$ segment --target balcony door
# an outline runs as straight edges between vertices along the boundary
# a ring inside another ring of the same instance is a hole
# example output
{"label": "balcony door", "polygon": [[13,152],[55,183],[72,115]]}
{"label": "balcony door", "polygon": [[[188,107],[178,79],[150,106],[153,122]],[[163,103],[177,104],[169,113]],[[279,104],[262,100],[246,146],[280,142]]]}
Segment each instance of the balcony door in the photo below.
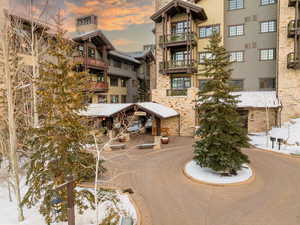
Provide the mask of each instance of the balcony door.
{"label": "balcony door", "polygon": [[180,22],[172,23],[171,26],[171,31],[172,35],[180,34],[185,33],[187,33],[189,30],[189,25],[188,21],[182,21]]}
{"label": "balcony door", "polygon": [[186,50],[179,50],[171,52],[171,55],[172,65],[176,67],[183,67],[187,65],[189,60],[190,60],[190,56],[187,52]]}

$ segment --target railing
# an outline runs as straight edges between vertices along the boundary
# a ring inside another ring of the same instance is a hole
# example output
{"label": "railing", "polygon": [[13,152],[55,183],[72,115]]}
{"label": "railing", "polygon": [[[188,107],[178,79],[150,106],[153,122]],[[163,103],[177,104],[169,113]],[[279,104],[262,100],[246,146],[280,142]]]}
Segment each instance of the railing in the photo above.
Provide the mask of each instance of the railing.
{"label": "railing", "polygon": [[88,58],[86,58],[82,56],[79,56],[74,58],[75,62],[78,62],[84,64],[85,64],[85,61],[87,66],[91,66],[103,68],[107,68],[108,66],[105,62],[100,59]]}
{"label": "railing", "polygon": [[172,43],[188,41],[188,40],[193,41],[197,40],[197,34],[193,32],[188,32],[184,33],[178,33],[174,34],[162,35],[160,37],[160,44],[167,43]]}
{"label": "railing", "polygon": [[300,27],[300,21],[299,19],[297,24],[296,21],[297,20],[291,20],[288,24],[288,37],[294,37],[296,33]]}
{"label": "railing", "polygon": [[167,92],[167,96],[187,96],[188,89],[168,89]]}
{"label": "railing", "polygon": [[197,69],[197,64],[195,60],[174,60],[172,61],[160,62],[159,66],[160,70],[160,71],[164,70],[168,70],[185,69]]}
{"label": "railing", "polygon": [[108,83],[104,82],[91,82],[91,91],[100,92],[106,92],[108,89]]}
{"label": "railing", "polygon": [[290,69],[295,69],[297,65],[299,62],[299,60],[296,56],[294,52],[292,52],[288,54],[287,57],[287,68]]}

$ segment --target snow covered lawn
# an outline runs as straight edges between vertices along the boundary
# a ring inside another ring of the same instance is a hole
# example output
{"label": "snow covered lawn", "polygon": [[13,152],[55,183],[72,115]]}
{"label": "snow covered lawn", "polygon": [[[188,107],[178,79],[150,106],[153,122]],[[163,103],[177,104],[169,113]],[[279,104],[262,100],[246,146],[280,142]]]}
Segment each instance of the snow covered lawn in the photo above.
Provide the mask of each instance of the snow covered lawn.
{"label": "snow covered lawn", "polygon": [[253,173],[250,167],[246,165],[243,166],[246,167],[239,171],[237,176],[222,176],[211,169],[209,168],[201,168],[195,161],[191,161],[186,164],[186,165],[184,169],[186,174],[190,177],[201,182],[209,183],[214,184],[232,184],[246,181],[251,177]]}
{"label": "snow covered lawn", "polygon": [[[17,212],[15,200],[13,194],[13,202],[9,202],[8,191],[7,187],[6,182],[1,182],[4,180],[0,180],[0,225],[46,225],[43,218],[40,214],[37,208],[33,208],[29,209],[24,206],[24,213],[25,219],[22,223],[18,223],[17,216]],[[128,196],[119,192],[116,192],[117,200],[116,206],[112,201],[105,201],[99,204],[99,223],[106,217],[111,208],[119,209],[119,215],[130,216],[134,219],[136,225],[137,218],[137,214],[135,209],[128,197]],[[83,215],[76,214],[76,225],[95,225],[95,211],[91,209],[87,209]],[[23,184],[22,190],[23,194],[26,188]],[[56,225],[67,225],[67,223],[60,223]]]}
{"label": "snow covered lawn", "polygon": [[[250,134],[249,137],[251,139],[250,143],[253,145],[258,147],[258,148],[276,152],[284,154],[293,154],[300,155],[300,118],[298,119],[294,119],[289,122],[284,124],[281,128],[272,128],[272,129],[269,133],[269,135],[266,135],[266,133],[258,133]],[[269,137],[273,137],[277,139],[279,138],[283,139],[286,143],[281,145],[281,149],[279,151],[279,147],[277,141],[274,143],[274,147],[272,150],[272,143]]]}

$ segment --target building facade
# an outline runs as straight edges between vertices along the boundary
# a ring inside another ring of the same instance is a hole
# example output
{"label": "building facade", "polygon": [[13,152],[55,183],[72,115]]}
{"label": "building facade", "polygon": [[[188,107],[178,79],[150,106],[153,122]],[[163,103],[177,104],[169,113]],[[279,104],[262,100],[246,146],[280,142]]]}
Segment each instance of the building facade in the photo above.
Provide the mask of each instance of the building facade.
{"label": "building facade", "polygon": [[[111,43],[97,26],[97,16],[92,15],[81,17],[76,19],[76,32],[70,33],[69,37],[78,44],[78,48],[79,56],[76,57],[78,61],[82,63],[84,69],[89,71],[92,76],[93,83],[91,92],[93,93],[89,103],[132,103],[138,101],[138,89],[140,85],[140,78],[141,76],[148,80],[150,75],[145,71],[140,71],[151,62],[138,55],[117,51]],[[148,51],[142,53],[148,58]],[[149,57],[154,61],[154,58]]]}
{"label": "building facade", "polygon": [[241,96],[242,101],[239,105],[239,111],[249,132],[257,132],[266,130],[291,118],[299,116],[300,108],[299,98],[300,94],[300,72],[298,68],[299,52],[298,48],[299,36],[297,24],[293,21],[299,17],[299,0],[156,0],[156,11],[151,18],[155,23],[156,63],[156,73],[152,79],[152,100],[170,106],[179,112],[181,116],[179,120],[172,123],[167,121],[173,134],[180,133],[180,135],[193,135],[198,123],[195,108],[195,101],[198,93],[208,79],[201,75],[202,64],[207,57],[211,57],[210,53],[204,50],[213,31],[220,33],[224,45],[230,54],[233,72],[230,83]]}

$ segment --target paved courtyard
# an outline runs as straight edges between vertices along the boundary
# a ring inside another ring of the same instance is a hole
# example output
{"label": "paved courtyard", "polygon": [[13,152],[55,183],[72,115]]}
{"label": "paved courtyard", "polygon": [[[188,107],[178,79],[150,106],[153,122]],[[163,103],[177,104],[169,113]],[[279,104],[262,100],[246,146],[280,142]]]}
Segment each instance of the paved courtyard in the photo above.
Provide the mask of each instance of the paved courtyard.
{"label": "paved courtyard", "polygon": [[[107,162],[106,166],[119,175],[114,182],[122,188],[132,188],[134,192],[132,196],[140,209],[142,216],[142,225],[300,225],[300,159],[295,159],[253,149],[246,149],[245,153],[249,156],[256,174],[255,180],[250,184],[240,186],[216,187],[195,183],[185,177],[182,170],[186,162],[192,158],[192,152],[193,138],[176,137],[172,139],[170,144],[159,151],[134,149],[133,144],[124,151],[115,151],[106,155],[108,157],[114,157],[113,161]],[[145,138],[136,139],[134,144],[145,142]]]}

